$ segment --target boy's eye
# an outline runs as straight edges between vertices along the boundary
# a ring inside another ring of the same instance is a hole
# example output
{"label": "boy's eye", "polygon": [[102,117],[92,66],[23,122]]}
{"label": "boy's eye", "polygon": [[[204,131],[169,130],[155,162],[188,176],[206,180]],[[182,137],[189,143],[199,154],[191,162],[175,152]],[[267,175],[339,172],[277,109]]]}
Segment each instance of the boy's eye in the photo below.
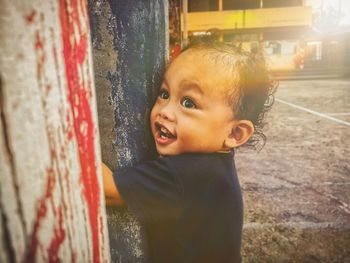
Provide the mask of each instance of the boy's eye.
{"label": "boy's eye", "polygon": [[161,90],[159,93],[159,98],[164,99],[165,100],[169,98],[169,94],[168,91],[164,90]]}
{"label": "boy's eye", "polygon": [[181,101],[181,105],[186,108],[193,109],[197,108],[196,107],[195,103],[190,99],[189,98],[185,98]]}

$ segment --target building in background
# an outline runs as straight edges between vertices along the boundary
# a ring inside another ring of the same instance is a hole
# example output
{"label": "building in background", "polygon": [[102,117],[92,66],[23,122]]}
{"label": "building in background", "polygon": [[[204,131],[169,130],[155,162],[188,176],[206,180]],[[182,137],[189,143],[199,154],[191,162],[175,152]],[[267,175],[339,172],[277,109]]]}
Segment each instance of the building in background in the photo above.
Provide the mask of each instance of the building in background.
{"label": "building in background", "polygon": [[[332,34],[324,34],[315,28],[315,10],[304,0],[192,0],[188,1],[187,28],[190,40],[200,35],[207,34],[208,30],[219,32],[220,41],[239,44],[245,49],[251,51],[258,48],[263,50],[268,60],[271,71],[305,71],[323,68],[343,68],[348,67],[346,58],[350,58],[350,48],[347,42],[349,38],[349,30],[333,30]],[[181,27],[183,32],[184,26],[182,22]]]}
{"label": "building in background", "polygon": [[220,30],[220,39],[226,43],[240,44],[245,49],[251,51],[258,48],[263,48],[270,64],[270,68],[274,70],[302,68],[304,64],[304,50],[305,42],[314,32],[312,28],[312,8],[305,5],[303,0],[247,0],[243,1],[239,0],[194,0],[188,2],[187,27],[190,38],[205,34],[208,29],[215,29]]}

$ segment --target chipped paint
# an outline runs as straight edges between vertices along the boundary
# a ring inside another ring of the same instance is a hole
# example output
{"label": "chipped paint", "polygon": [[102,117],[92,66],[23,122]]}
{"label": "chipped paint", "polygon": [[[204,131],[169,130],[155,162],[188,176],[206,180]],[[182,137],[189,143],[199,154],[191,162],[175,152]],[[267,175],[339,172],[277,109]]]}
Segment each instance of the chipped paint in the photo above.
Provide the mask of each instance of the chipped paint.
{"label": "chipped paint", "polygon": [[31,14],[26,15],[25,18],[28,24],[31,24],[34,20],[36,16],[37,13],[36,10],[33,10],[29,13]]}
{"label": "chipped paint", "polygon": [[85,0],[50,0],[46,1],[34,0],[24,4],[17,1],[1,0],[0,47],[0,91],[1,95],[0,150],[0,261],[19,262],[110,262],[104,202],[101,192],[101,179],[100,163],[94,88],[91,61],[91,51],[89,41],[89,27]]}
{"label": "chipped paint", "polygon": [[[36,262],[36,256],[40,242],[38,236],[38,234],[42,224],[42,222],[45,218],[48,210],[47,204],[52,197],[52,193],[55,185],[55,181],[54,172],[52,168],[47,169],[47,181],[45,195],[38,201],[39,205],[37,210],[33,228],[29,245],[28,253],[25,258],[24,261],[26,263]],[[58,250],[58,247],[55,248]]]}
{"label": "chipped paint", "polygon": [[[88,37],[87,32],[82,31],[80,19],[87,20],[87,14],[80,8],[86,4],[82,1],[72,0],[69,7],[68,1],[60,0],[60,18],[62,31],[63,53],[65,64],[66,79],[69,93],[68,98],[73,113],[74,123],[74,130],[78,145],[81,173],[81,179],[84,187],[83,194],[88,205],[90,225],[92,234],[93,250],[93,261],[96,263],[100,262],[99,240],[98,229],[99,225],[103,223],[99,221],[100,193],[100,189],[95,186],[99,184],[96,172],[96,164],[94,144],[95,135],[94,128],[94,123],[89,100],[90,97],[86,79],[79,79],[79,69],[85,61],[87,54],[87,45]],[[82,17],[79,16],[79,10],[81,13]]]}

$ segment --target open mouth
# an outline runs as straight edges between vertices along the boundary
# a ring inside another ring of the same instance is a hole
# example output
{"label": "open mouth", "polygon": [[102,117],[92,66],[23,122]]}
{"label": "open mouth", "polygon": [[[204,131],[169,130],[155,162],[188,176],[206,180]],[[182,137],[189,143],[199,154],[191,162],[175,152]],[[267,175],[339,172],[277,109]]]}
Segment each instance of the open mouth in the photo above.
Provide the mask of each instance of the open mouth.
{"label": "open mouth", "polygon": [[160,139],[165,140],[171,140],[176,139],[176,136],[171,132],[164,126],[159,123],[155,123],[155,126],[158,133],[157,134]]}

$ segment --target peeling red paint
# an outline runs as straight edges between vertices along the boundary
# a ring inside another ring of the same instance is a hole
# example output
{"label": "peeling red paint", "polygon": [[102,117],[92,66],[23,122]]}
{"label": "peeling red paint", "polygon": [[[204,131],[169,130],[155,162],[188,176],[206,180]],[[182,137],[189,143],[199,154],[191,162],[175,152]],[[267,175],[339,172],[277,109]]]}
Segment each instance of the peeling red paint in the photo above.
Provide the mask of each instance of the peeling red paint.
{"label": "peeling red paint", "polygon": [[55,148],[51,148],[50,151],[50,155],[52,159],[57,159],[57,155],[56,150]]}
{"label": "peeling red paint", "polygon": [[52,89],[52,86],[49,84],[46,85],[46,90],[45,95],[48,96],[48,95]]}
{"label": "peeling red paint", "polygon": [[[104,230],[102,222],[100,225],[100,230],[99,228],[100,232],[100,235],[103,236],[104,236]],[[103,249],[105,247],[105,243],[103,238],[101,241],[102,241],[102,245],[101,245]],[[101,214],[99,217],[101,223],[102,221],[103,223],[103,218]]]}
{"label": "peeling red paint", "polygon": [[64,145],[61,145],[60,154],[60,159],[62,160],[66,159],[67,155],[66,157],[66,149]]}
{"label": "peeling red paint", "polygon": [[25,18],[28,24],[31,24],[34,20],[37,13],[35,10],[32,10],[32,11],[29,15],[25,16]]}
{"label": "peeling red paint", "polygon": [[67,132],[67,138],[68,140],[72,140],[74,137],[74,131],[73,127],[68,127]]}
{"label": "peeling red paint", "polygon": [[[54,218],[54,226],[52,239],[44,242],[49,242],[49,247],[47,248],[48,262],[60,262],[58,255],[59,250],[66,237],[66,233],[63,225],[64,221],[62,203],[57,209],[53,195],[54,190],[56,183],[56,179],[57,175],[52,166],[46,170],[47,181],[44,196],[38,200],[38,206],[30,239],[26,256],[22,261],[26,263],[37,262],[37,257],[38,249],[43,250],[46,246],[41,239],[39,241],[39,233],[43,225],[43,221],[46,219],[49,209],[53,212]],[[48,96],[53,87],[50,83],[46,83],[44,76],[44,68],[46,60],[45,45],[45,40],[40,30],[35,31],[33,48],[36,55],[37,77],[38,83],[42,90],[44,98]],[[55,148],[53,136],[47,126],[47,130],[50,147],[49,151],[52,162],[57,163],[59,162],[57,149]],[[36,12],[27,17],[30,22],[36,15]],[[40,20],[42,24],[44,21],[44,15],[40,13]],[[55,58],[54,56],[56,68],[57,68],[57,55]],[[43,104],[46,105],[46,100],[43,98]]]}
{"label": "peeling red paint", "polygon": [[58,256],[58,252],[60,247],[65,240],[66,234],[63,225],[63,212],[62,205],[57,209],[53,206],[53,202],[52,195],[56,182],[54,172],[52,168],[47,169],[47,182],[45,194],[43,198],[39,200],[39,208],[38,208],[29,247],[28,254],[24,261],[26,263],[36,262],[36,255],[38,250],[38,246],[42,246],[38,239],[38,233],[41,227],[42,221],[46,218],[48,209],[47,205],[51,200],[52,207],[55,217],[55,224],[58,226],[55,226],[53,238],[51,239],[49,247],[47,250],[48,257],[48,262],[53,263],[60,262]]}
{"label": "peeling red paint", "polygon": [[54,46],[53,45],[52,51],[54,59],[54,62],[57,69],[58,67],[58,61],[57,52],[57,48]]}
{"label": "peeling red paint", "polygon": [[38,30],[35,32],[35,36],[34,49],[36,53],[37,59],[37,79],[40,80],[42,76],[44,63],[45,63],[45,59],[44,44],[44,40],[41,36],[39,31]]}
{"label": "peeling red paint", "polygon": [[72,256],[71,263],[76,263],[76,252],[73,252]]}
{"label": "peeling red paint", "polygon": [[71,119],[71,114],[70,112],[66,112],[66,117],[65,115],[66,119],[67,127],[66,126],[65,132],[67,135],[68,142],[69,141],[73,139],[75,134],[74,133],[74,129]]}
{"label": "peeling red paint", "polygon": [[41,245],[38,239],[38,232],[40,229],[42,221],[46,216],[48,208],[47,207],[47,202],[51,197],[52,199],[52,192],[54,188],[55,184],[55,181],[54,172],[52,168],[48,169],[47,170],[47,182],[46,189],[44,197],[39,200],[38,204],[38,209],[37,211],[35,220],[28,251],[28,254],[24,260],[25,263],[37,262],[36,261],[36,254],[39,246]]}
{"label": "peeling red paint", "polygon": [[[74,134],[78,144],[78,148],[81,170],[81,180],[83,187],[83,194],[88,206],[90,224],[92,236],[93,250],[93,262],[97,263],[100,262],[99,231],[99,227],[102,222],[99,218],[100,198],[100,194],[99,183],[96,170],[96,164],[94,144],[95,129],[93,115],[90,104],[84,79],[79,79],[80,74],[79,69],[82,64],[86,63],[88,48],[88,37],[86,32],[82,32],[81,22],[85,22],[88,27],[86,9],[77,11],[86,4],[85,1],[78,2],[77,0],[70,1],[70,6],[68,6],[68,1],[60,0],[60,5],[59,9],[62,34],[63,52],[65,67],[66,79],[69,93],[68,98],[73,116],[74,124]],[[68,138],[69,140],[73,133],[69,133]],[[83,122],[86,127],[81,129]],[[84,17],[78,17],[81,12]]]}
{"label": "peeling red paint", "polygon": [[[69,171],[67,167],[65,167],[64,174],[64,178],[66,182],[69,182],[70,175]],[[67,187],[67,192],[71,193],[71,185],[68,183],[66,187]],[[69,217],[73,222],[73,217],[74,219],[73,213],[70,213],[70,217]]]}
{"label": "peeling red paint", "polygon": [[48,262],[53,263],[61,262],[59,258],[58,257],[58,252],[61,245],[65,239],[65,235],[66,235],[65,231],[63,227],[63,216],[62,207],[59,207],[58,212],[58,226],[55,227],[54,232],[54,236],[47,251],[49,258],[48,257]]}
{"label": "peeling red paint", "polygon": [[36,31],[35,36],[35,49],[40,49],[42,50],[44,46],[44,44],[43,40],[40,35],[40,32],[38,31]]}

